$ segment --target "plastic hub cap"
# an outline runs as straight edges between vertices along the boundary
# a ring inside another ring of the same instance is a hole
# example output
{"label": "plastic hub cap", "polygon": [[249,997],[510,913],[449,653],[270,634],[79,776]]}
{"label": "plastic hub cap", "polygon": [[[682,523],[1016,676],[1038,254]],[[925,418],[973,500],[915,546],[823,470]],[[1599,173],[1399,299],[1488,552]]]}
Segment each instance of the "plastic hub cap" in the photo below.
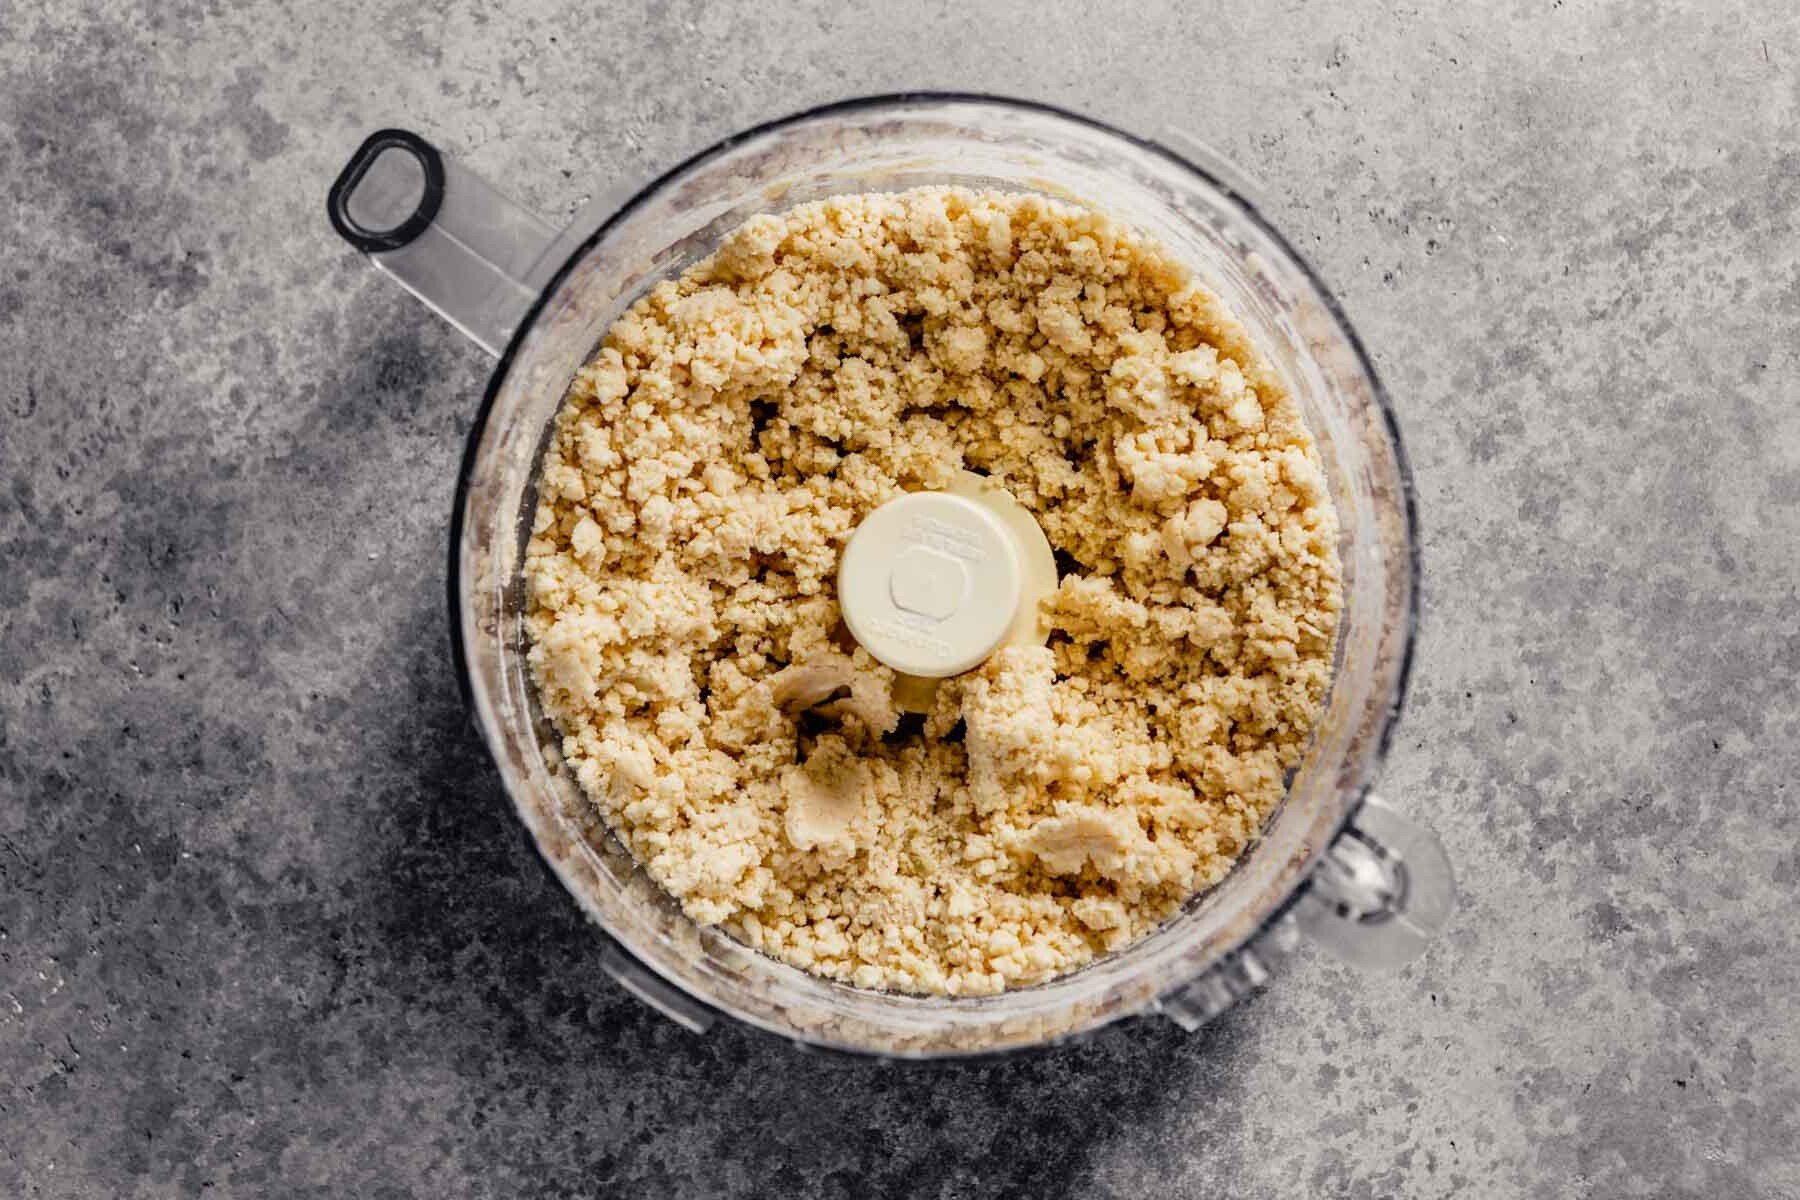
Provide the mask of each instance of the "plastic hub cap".
{"label": "plastic hub cap", "polygon": [[990,509],[963,497],[941,492],[916,492],[897,497],[872,512],[852,534],[841,559],[838,582],[840,606],[851,635],[878,660],[900,673],[938,679],[968,671],[989,656],[1005,639],[1022,598],[1022,571],[1013,539]]}

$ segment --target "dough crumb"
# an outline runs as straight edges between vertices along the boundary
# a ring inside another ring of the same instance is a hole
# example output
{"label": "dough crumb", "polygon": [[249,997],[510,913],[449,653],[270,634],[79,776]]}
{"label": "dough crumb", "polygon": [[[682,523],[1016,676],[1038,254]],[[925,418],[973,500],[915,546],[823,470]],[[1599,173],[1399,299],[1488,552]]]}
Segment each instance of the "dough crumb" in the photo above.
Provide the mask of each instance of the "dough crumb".
{"label": "dough crumb", "polygon": [[[1033,195],[939,189],[837,197],[750,219],[682,277],[657,284],[619,319],[570,389],[551,434],[525,567],[530,670],[576,780],[621,841],[696,921],[722,927],[763,953],[859,987],[971,996],[1039,982],[1131,944],[1225,874],[1281,798],[1284,774],[1299,762],[1329,683],[1340,596],[1336,521],[1315,447],[1296,405],[1233,316],[1157,245],[1101,214]],[[1048,644],[1005,647],[974,671],[926,689],[900,682],[913,715],[895,705],[895,675],[847,638],[835,600],[835,569],[846,538],[872,509],[906,490],[949,488],[964,469],[989,476],[1035,515],[1063,569],[1041,612]]]}

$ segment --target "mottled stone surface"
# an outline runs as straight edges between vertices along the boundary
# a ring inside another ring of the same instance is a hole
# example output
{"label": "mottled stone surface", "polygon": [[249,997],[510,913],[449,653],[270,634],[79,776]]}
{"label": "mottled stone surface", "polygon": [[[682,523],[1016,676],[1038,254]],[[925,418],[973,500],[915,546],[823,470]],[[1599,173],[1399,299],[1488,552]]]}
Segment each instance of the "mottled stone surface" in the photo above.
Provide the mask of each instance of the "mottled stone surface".
{"label": "mottled stone surface", "polygon": [[[1143,3],[1094,19],[1052,4],[808,6],[549,0],[441,4],[0,0],[0,932],[0,1196],[458,1195],[1800,1196],[1800,820],[1800,396],[1800,15],[1786,3]],[[1177,124],[1219,145],[1265,180],[1272,214],[1338,289],[1392,387],[1417,470],[1428,575],[1415,691],[1383,786],[1438,827],[1460,867],[1465,901],[1449,937],[1409,970],[1371,977],[1308,954],[1272,989],[1196,1037],[1150,1022],[1018,1060],[916,1068],[810,1057],[743,1030],[691,1037],[620,993],[598,971],[599,945],[522,838],[458,704],[440,596],[451,473],[488,364],[332,237],[320,199],[343,155],[373,126],[411,124],[551,217],[747,123],[855,91],[973,87],[1042,97],[1150,132]]]}

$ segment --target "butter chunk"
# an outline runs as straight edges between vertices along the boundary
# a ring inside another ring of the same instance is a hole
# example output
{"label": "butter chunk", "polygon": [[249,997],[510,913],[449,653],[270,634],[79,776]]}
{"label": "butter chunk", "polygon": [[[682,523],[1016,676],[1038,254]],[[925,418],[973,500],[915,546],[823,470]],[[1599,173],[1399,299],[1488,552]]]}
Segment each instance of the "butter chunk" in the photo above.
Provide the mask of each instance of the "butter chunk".
{"label": "butter chunk", "polygon": [[787,768],[782,777],[782,793],[786,802],[784,826],[788,840],[798,849],[808,851],[822,848],[842,854],[852,851],[855,846],[852,827],[862,813],[870,788],[869,769],[838,739],[824,740],[804,765]]}
{"label": "butter chunk", "polygon": [[1050,873],[1062,875],[1079,874],[1089,863],[1101,876],[1116,877],[1122,874],[1135,855],[1141,853],[1145,843],[1135,817],[1128,811],[1086,807],[1068,815],[1051,817],[1037,823],[1021,843]]}

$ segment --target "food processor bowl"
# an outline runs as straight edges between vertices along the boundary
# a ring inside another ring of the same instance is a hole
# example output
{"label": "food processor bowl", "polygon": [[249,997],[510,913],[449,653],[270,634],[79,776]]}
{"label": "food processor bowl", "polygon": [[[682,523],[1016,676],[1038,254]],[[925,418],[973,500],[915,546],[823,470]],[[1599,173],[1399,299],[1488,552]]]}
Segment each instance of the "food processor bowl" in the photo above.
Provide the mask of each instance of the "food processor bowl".
{"label": "food processor bowl", "polygon": [[[452,518],[449,581],[453,641],[469,703],[516,809],[548,862],[609,941],[601,961],[622,986],[696,1032],[725,1016],[812,1046],[905,1057],[992,1053],[1067,1039],[1128,1016],[1159,1014],[1191,1030],[1261,983],[1304,934],[1356,965],[1391,966],[1413,958],[1447,920],[1454,900],[1449,865],[1431,833],[1369,793],[1404,693],[1417,610],[1412,484],[1384,392],[1345,316],[1313,272],[1252,205],[1244,179],[1219,157],[1172,134],[1179,150],[1040,104],[975,95],[909,94],[853,100],[801,113],[724,139],[637,190],[597,201],[560,234],[410,133],[384,129],[359,147],[330,191],[328,210],[339,233],[499,359],[466,445]],[[535,506],[538,463],[570,382],[616,318],[650,287],[708,256],[723,235],[749,217],[844,193],[903,190],[931,184],[1033,192],[1103,210],[1163,243],[1234,311],[1300,405],[1314,435],[1340,521],[1344,598],[1333,682],[1312,742],[1279,807],[1230,873],[1150,935],[1082,969],[1041,984],[981,997],[920,996],[859,989],[785,965],[685,916],[612,836],[567,769],[527,672],[521,564]]]}

